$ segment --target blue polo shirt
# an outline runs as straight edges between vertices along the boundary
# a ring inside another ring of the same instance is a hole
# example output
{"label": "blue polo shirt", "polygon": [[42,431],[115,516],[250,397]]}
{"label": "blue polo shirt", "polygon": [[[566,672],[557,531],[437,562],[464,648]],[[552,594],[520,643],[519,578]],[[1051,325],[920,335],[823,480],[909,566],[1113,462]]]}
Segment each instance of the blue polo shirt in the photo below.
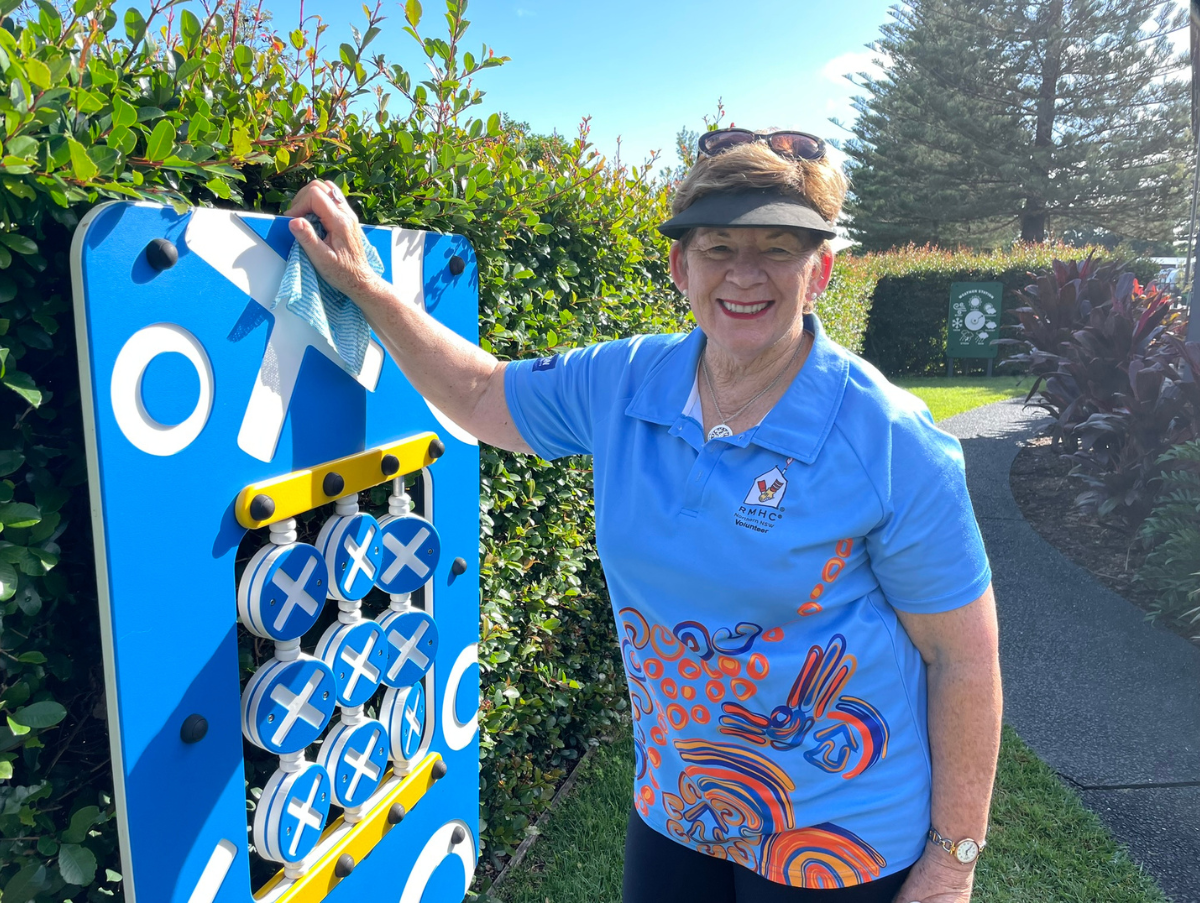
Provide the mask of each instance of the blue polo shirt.
{"label": "blue polo shirt", "polygon": [[540,456],[593,455],[596,537],[615,616],[631,697],[636,754],[634,804],[649,826],[706,854],[733,860],[778,883],[811,888],[851,887],[905,868],[921,856],[930,819],[931,771],[927,727],[925,666],[894,610],[934,614],[966,605],[983,594],[992,576],[967,492],[960,443],[935,427],[928,411],[917,398],[890,385],[873,367],[829,340],[814,316],[805,321],[816,339],[803,368],[761,424],[728,438],[705,442],[701,423],[685,413],[704,339],[701,331],[616,341],[506,366],[506,400],[521,435]]}

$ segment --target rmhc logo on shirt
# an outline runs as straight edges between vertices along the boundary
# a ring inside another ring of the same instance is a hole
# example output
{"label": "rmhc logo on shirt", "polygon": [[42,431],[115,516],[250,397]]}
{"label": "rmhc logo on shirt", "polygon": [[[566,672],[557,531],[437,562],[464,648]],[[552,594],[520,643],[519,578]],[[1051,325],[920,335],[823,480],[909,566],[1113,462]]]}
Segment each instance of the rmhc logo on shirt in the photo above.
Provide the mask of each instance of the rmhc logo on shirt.
{"label": "rmhc logo on shirt", "polygon": [[[774,508],[778,508],[782,501],[787,487],[787,480],[785,476],[786,466],[783,472],[777,466],[757,477],[754,482],[743,503],[745,505],[763,506]],[[787,464],[791,463],[790,458]]]}
{"label": "rmhc logo on shirt", "polygon": [[760,533],[766,533],[782,518],[784,510],[781,506],[788,484],[786,472],[793,459],[787,458],[782,471],[776,466],[757,477],[735,515],[735,524]]}

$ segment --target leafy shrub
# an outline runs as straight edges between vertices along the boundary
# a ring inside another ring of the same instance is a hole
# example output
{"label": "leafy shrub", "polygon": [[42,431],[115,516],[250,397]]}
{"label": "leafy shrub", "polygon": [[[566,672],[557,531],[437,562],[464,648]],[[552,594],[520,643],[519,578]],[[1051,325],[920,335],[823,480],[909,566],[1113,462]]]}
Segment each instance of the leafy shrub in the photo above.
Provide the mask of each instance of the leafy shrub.
{"label": "leafy shrub", "polygon": [[1162,455],[1171,445],[1195,438],[1200,427],[1200,386],[1182,370],[1186,355],[1196,353],[1182,342],[1183,322],[1169,295],[1152,287],[1144,292],[1132,273],[1113,263],[1097,266],[1090,257],[1080,262],[1054,262],[1053,269],[1018,294],[1025,305],[1013,311],[1019,321],[1012,344],[1023,344],[1028,350],[1012,359],[1027,366],[1036,379],[1028,397],[1051,415],[1050,434],[1075,463],[1071,474],[1086,484],[1075,503],[1102,518],[1113,516],[1136,525],[1147,515],[1152,498],[1151,481],[1160,473]]}
{"label": "leafy shrub", "polygon": [[[868,313],[862,340],[862,355],[890,375],[930,375],[945,372],[947,320],[950,287],[953,282],[998,281],[1004,285],[1005,303],[1010,306],[1012,294],[1027,284],[1030,271],[1049,267],[1056,255],[1080,252],[1060,245],[1018,245],[1010,250],[989,252],[944,250],[928,246],[909,247],[844,259],[845,271],[855,274],[860,296],[868,296],[859,306]],[[1158,268],[1149,261],[1137,263],[1138,273],[1154,274]],[[1008,350],[1001,346],[1000,359]]]}
{"label": "leafy shrub", "polygon": [[1194,625],[1200,620],[1200,439],[1173,446],[1158,461],[1164,468],[1157,481],[1158,490],[1152,512],[1139,529],[1139,535],[1149,552],[1136,578],[1157,592],[1157,602],[1152,614]]}

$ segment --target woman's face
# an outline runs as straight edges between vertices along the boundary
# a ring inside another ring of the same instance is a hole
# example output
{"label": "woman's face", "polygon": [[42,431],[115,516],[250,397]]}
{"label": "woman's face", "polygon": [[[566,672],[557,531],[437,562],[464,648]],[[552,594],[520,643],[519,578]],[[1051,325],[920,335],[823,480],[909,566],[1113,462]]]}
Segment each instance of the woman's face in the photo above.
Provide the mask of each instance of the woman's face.
{"label": "woman's face", "polygon": [[746,364],[783,339],[797,337],[803,328],[802,317],[808,297],[821,293],[828,281],[832,265],[832,254],[812,250],[806,239],[793,230],[753,227],[745,228],[699,228],[685,251],[679,242],[673,244],[670,257],[671,275],[678,288],[687,296],[697,322],[711,344]]}

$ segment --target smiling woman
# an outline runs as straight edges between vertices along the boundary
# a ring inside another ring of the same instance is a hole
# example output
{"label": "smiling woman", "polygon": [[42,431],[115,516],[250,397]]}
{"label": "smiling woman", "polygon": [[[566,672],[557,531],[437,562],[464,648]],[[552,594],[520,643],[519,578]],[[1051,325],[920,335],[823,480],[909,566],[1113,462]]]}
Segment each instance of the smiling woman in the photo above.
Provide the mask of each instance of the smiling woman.
{"label": "smiling woman", "polygon": [[[673,239],[670,271],[699,325],[688,335],[636,336],[534,360],[503,363],[450,333],[392,291],[364,262],[353,212],[330,183],[313,182],[296,195],[293,230],[326,280],[355,299],[414,386],[436,407],[484,442],[549,458],[592,455],[597,540],[615,616],[632,703],[636,784],[626,840],[625,903],[769,903],[969,901],[975,857],[982,848],[999,741],[1000,697],[995,614],[990,570],[967,495],[959,443],[936,429],[924,405],[826,337],[812,305],[829,280],[833,256],[828,244],[847,184],[814,135],[731,129],[706,133],[663,232]],[[317,213],[328,234],[320,240],[303,216]]]}

